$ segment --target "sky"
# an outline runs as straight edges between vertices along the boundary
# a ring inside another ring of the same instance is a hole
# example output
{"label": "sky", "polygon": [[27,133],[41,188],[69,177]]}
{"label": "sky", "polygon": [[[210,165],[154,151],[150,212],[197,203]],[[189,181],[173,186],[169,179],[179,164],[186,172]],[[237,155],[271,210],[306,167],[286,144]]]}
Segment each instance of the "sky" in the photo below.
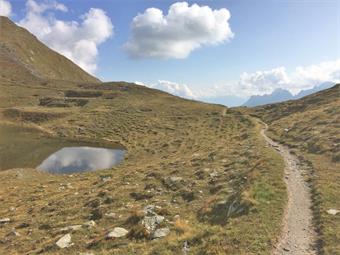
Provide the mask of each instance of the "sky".
{"label": "sky", "polygon": [[66,56],[86,70],[104,81],[129,81],[167,91],[179,96],[213,102],[223,102],[230,106],[240,104],[250,96],[267,94],[278,88],[283,88],[295,93],[327,81],[340,82],[340,0],[208,0],[186,1],[146,0],[0,0],[0,15],[8,16],[19,25],[24,27],[53,49]]}

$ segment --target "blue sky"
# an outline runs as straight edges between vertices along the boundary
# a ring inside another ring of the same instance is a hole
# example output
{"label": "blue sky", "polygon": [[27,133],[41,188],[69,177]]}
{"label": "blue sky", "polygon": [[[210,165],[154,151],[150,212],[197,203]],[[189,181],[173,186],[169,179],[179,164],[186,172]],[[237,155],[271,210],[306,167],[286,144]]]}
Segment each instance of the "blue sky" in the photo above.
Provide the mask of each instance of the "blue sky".
{"label": "blue sky", "polygon": [[[196,3],[201,7],[206,6],[213,10],[227,9],[231,15],[228,24],[234,36],[228,40],[214,44],[205,43],[191,51],[187,57],[181,58],[149,58],[144,56],[139,58],[131,58],[123,46],[132,37],[131,22],[138,13],[144,13],[146,9],[152,7],[162,10],[166,16],[170,6],[178,1],[156,0],[85,0],[61,0],[57,2],[67,7],[67,11],[61,11],[56,8],[50,8],[40,15],[47,19],[53,15],[54,19],[67,22],[74,21],[81,22],[81,16],[88,12],[92,8],[102,9],[110,20],[114,27],[112,37],[106,36],[104,41],[96,44],[98,52],[94,55],[96,67],[95,75],[106,81],[114,80],[137,81],[167,90],[169,86],[183,90],[181,86],[186,86],[193,93],[188,96],[185,92],[182,96],[204,98],[211,98],[230,95],[245,98],[250,95],[270,92],[278,86],[289,89],[294,92],[309,87],[325,80],[337,80],[340,76],[340,7],[340,1],[336,0],[315,1],[311,0],[257,0],[229,0],[187,1],[189,7]],[[10,17],[17,22],[22,21],[27,15],[26,1],[12,0],[0,0],[9,2],[12,6]],[[57,3],[54,1],[41,1],[35,0],[36,4]],[[164,85],[158,81],[167,81]],[[301,70],[296,69],[301,66]]]}

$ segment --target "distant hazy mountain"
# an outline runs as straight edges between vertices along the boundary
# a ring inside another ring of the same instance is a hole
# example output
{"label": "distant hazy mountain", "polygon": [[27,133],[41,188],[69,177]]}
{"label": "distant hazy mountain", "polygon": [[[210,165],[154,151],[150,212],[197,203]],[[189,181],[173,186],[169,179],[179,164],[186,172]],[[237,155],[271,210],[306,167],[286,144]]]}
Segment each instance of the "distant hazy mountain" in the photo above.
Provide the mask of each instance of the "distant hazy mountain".
{"label": "distant hazy mountain", "polygon": [[335,84],[332,82],[326,82],[309,89],[300,91],[297,95],[294,96],[287,90],[279,88],[275,90],[270,94],[266,94],[261,96],[257,95],[252,96],[242,105],[244,106],[251,107],[268,104],[275,103],[277,103],[289,100],[293,100],[298,99],[303,97],[331,87]]}
{"label": "distant hazy mountain", "polygon": [[261,96],[257,95],[251,96],[247,102],[242,105],[245,106],[252,107],[260,105],[268,104],[273,103],[280,102],[292,99],[294,97],[293,96],[288,90],[284,90],[284,89],[279,88],[275,90],[270,94],[266,94]]}
{"label": "distant hazy mountain", "polygon": [[300,91],[298,94],[294,96],[294,99],[298,99],[311,94],[315,93],[319,91],[333,87],[335,83],[331,82],[325,82],[321,84],[314,87],[310,89]]}
{"label": "distant hazy mountain", "polygon": [[198,98],[198,100],[208,103],[225,105],[229,107],[233,107],[242,105],[246,100],[246,98],[239,97],[235,96],[220,96],[218,97],[202,98]]}

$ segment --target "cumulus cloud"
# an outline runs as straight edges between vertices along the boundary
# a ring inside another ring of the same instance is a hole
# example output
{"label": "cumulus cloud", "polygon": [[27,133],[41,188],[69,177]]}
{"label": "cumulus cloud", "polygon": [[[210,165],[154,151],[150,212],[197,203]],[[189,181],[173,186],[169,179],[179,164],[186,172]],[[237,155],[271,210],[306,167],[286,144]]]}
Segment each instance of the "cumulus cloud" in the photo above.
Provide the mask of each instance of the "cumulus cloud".
{"label": "cumulus cloud", "polygon": [[12,10],[10,2],[6,0],[0,0],[0,16],[5,16],[9,17],[11,14]]}
{"label": "cumulus cloud", "polygon": [[171,94],[182,97],[192,99],[196,98],[196,96],[194,92],[186,85],[164,80],[159,80],[157,83],[152,86],[154,88],[165,91]]}
{"label": "cumulus cloud", "polygon": [[92,8],[86,13],[80,16],[80,21],[66,21],[58,19],[48,11],[56,11],[67,12],[68,8],[64,5],[55,1],[37,2],[33,0],[28,0],[26,3],[26,16],[18,23],[27,29],[50,47],[73,61],[85,70],[91,73],[95,72],[97,68],[97,64],[98,46],[113,35],[113,26],[111,21],[104,11],[100,9]]}
{"label": "cumulus cloud", "polygon": [[214,10],[207,6],[201,6],[194,4],[190,6],[187,2],[178,2],[171,5],[167,14],[163,14],[162,10],[155,8],[147,8],[144,13],[138,14],[133,20],[131,26],[131,37],[124,47],[129,56],[135,58],[185,58],[194,50],[206,45],[215,45],[229,40],[234,36],[229,25],[230,13],[227,9],[223,8],[218,10]]}
{"label": "cumulus cloud", "polygon": [[284,67],[280,67],[271,70],[263,71],[258,71],[254,73],[246,73],[241,74],[240,79],[238,83],[238,89],[245,94],[250,95],[254,94],[259,95],[270,93],[275,89],[284,86],[289,83],[289,79]]}
{"label": "cumulus cloud", "polygon": [[309,87],[327,81],[340,82],[340,58],[339,60],[323,62],[319,64],[302,67],[297,67],[295,71],[292,76],[292,80],[297,84],[301,84],[301,86],[305,87]]}
{"label": "cumulus cloud", "polygon": [[288,73],[284,67],[275,68],[271,70],[259,71],[252,73],[244,73],[242,74],[238,83],[234,89],[239,94],[248,95],[261,95],[270,93],[278,88],[286,89],[295,94],[304,89],[308,89],[325,82],[340,82],[340,59],[336,60],[319,63],[314,65],[297,67],[292,73]]}
{"label": "cumulus cloud", "polygon": [[229,82],[222,84],[217,84],[199,88],[169,81],[160,80],[154,84],[146,85],[141,82],[135,82],[136,84],[143,85],[153,88],[162,90],[177,96],[192,99],[196,99],[205,101],[205,99],[211,99],[231,96],[240,99],[244,99],[253,95],[262,95],[272,93],[275,89],[280,88],[288,90],[295,95],[302,90],[311,88],[326,82],[340,83],[340,58],[339,60],[323,62],[318,64],[307,66],[301,66],[296,68],[291,72],[289,72],[283,67],[274,68],[270,70],[258,71],[251,73],[246,73],[241,74],[239,80],[235,82]]}
{"label": "cumulus cloud", "polygon": [[173,95],[189,99],[196,99],[197,97],[196,93],[188,86],[184,84],[180,84],[175,82],[163,80],[159,80],[155,83],[151,84],[146,84],[142,82],[138,81],[133,82],[138,85],[146,86],[152,88],[164,91]]}

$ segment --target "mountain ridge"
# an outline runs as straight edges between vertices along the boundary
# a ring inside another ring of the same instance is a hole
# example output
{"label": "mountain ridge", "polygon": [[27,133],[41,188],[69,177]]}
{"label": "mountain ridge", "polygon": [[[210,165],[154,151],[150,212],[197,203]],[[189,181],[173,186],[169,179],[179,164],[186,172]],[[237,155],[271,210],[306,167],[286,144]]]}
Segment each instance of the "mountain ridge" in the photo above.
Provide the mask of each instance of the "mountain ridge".
{"label": "mountain ridge", "polygon": [[[99,79],[89,74],[67,58],[56,52],[40,42],[37,38],[24,28],[17,25],[7,17],[0,16],[0,54],[2,59],[0,63],[1,65],[3,75],[10,77],[12,72],[19,74],[23,72],[39,79],[49,79],[75,81],[94,82],[99,82]],[[11,70],[6,66],[9,65],[16,68],[15,70]]]}
{"label": "mountain ridge", "polygon": [[250,97],[242,106],[253,107],[269,104],[278,103],[290,100],[296,100],[301,98],[331,87],[336,83],[332,82],[324,82],[309,89],[303,90],[301,90],[298,94],[294,95],[289,92],[288,90],[280,88],[274,90],[272,93],[263,95],[255,95]]}

